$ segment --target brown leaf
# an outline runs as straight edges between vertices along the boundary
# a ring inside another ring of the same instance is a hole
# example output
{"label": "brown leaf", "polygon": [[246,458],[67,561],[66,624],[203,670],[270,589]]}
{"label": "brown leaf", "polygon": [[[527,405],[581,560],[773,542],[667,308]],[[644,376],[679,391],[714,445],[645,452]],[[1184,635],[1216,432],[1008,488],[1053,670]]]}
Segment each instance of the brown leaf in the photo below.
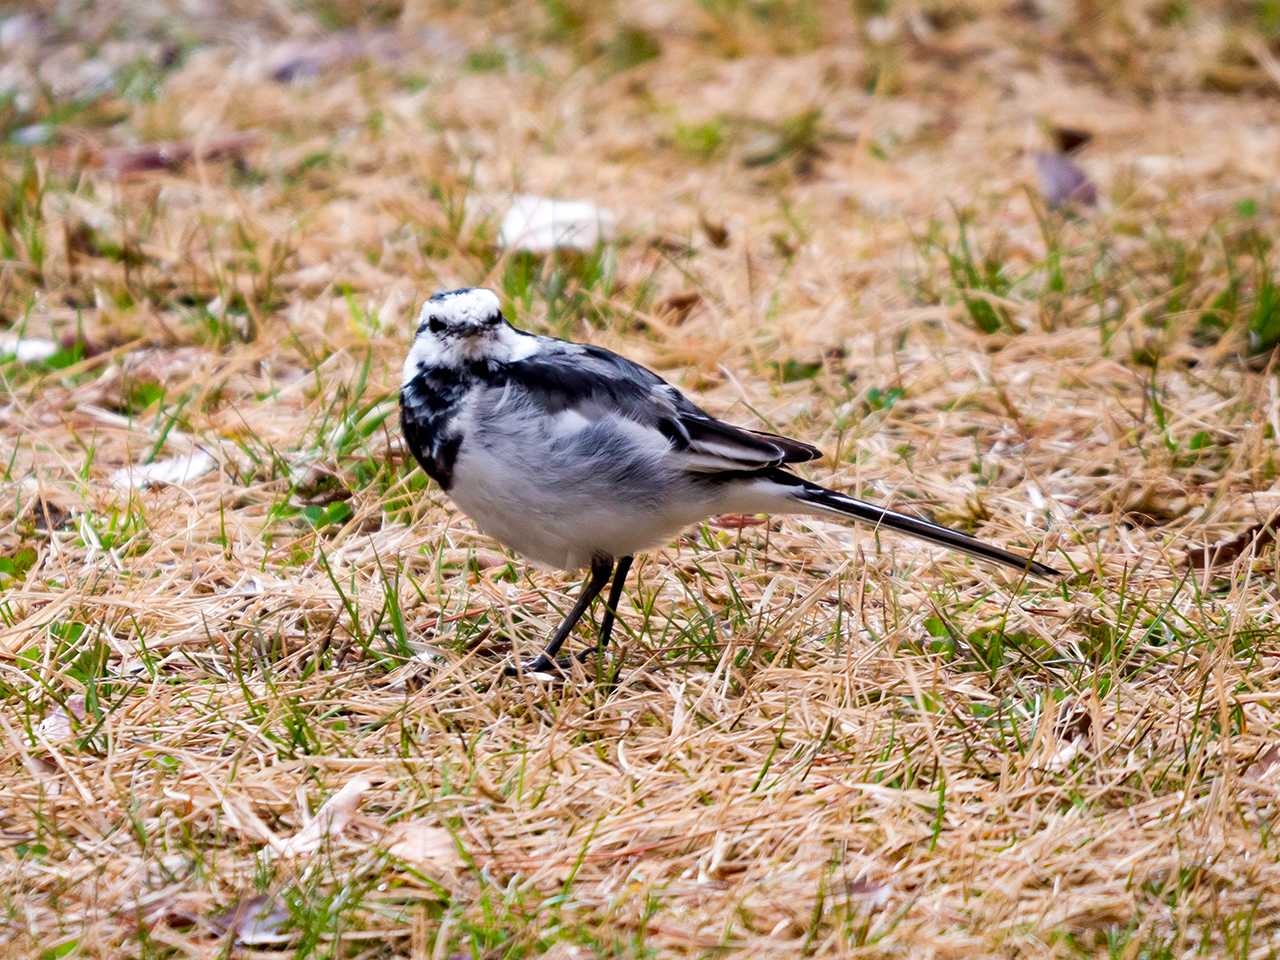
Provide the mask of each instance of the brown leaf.
{"label": "brown leaf", "polygon": [[392,833],[392,842],[387,846],[388,852],[406,862],[417,867],[453,870],[462,865],[462,861],[453,838],[447,830],[425,820],[417,820],[402,824]]}
{"label": "brown leaf", "polygon": [[132,350],[120,356],[121,367],[131,381],[161,384],[170,384],[184,379],[211,374],[212,363],[208,350],[194,347],[150,347]]}
{"label": "brown leaf", "polygon": [[420,52],[438,61],[456,59],[463,48],[454,37],[437,28],[423,28],[416,31],[369,30],[363,31],[340,31],[320,38],[289,41],[279,45],[271,56],[268,71],[271,79],[281,84],[313,78],[336,67],[358,60],[389,62],[398,60],[413,52]]}
{"label": "brown leaf", "polygon": [[888,901],[891,891],[888,885],[866,878],[859,878],[846,883],[845,888],[846,894],[850,899],[859,900],[874,908],[882,906]]}
{"label": "brown leaf", "polygon": [[139,927],[151,930],[158,928],[188,929],[200,923],[201,917],[195,910],[189,908],[175,898],[166,898],[166,900],[147,907],[143,915],[138,918]]}
{"label": "brown leaf", "polygon": [[1119,488],[1117,492],[1123,495],[1122,508],[1126,521],[1143,526],[1157,526],[1180,517],[1190,509],[1190,501],[1181,487],[1168,477],[1145,483],[1136,483],[1124,488]]}
{"label": "brown leaf", "polygon": [[713,518],[710,522],[712,526],[724,529],[740,529],[762,525],[768,521],[764,518],[740,514],[725,514]]}
{"label": "brown leaf", "polygon": [[1280,512],[1265,521],[1251,526],[1235,536],[1212,546],[1188,550],[1187,559],[1190,566],[1197,569],[1207,569],[1212,567],[1229,565],[1241,556],[1252,551],[1259,553],[1276,539],[1276,526],[1280,521]]}
{"label": "brown leaf", "polygon": [[197,143],[190,141],[176,141],[110,149],[101,152],[97,161],[107,174],[117,178],[156,170],[173,170],[194,159],[205,161],[242,158],[245,151],[258,141],[255,133],[241,133]]}
{"label": "brown leaf", "polygon": [[1050,207],[1056,209],[1072,205],[1093,206],[1097,201],[1097,188],[1080,167],[1069,157],[1062,153],[1040,151],[1034,154],[1041,192]]}
{"label": "brown leaf", "polygon": [[76,723],[84,721],[87,714],[85,697],[77,694],[68,697],[63,705],[56,706],[37,726],[37,731],[51,743],[70,738],[74,731],[73,717]]}
{"label": "brown leaf", "polygon": [[443,648],[421,643],[421,648],[398,668],[385,676],[383,681],[390,689],[405,689],[413,685],[416,689],[420,674],[433,670],[437,670],[452,663],[454,659],[451,653]]}
{"label": "brown leaf", "polygon": [[1249,780],[1260,781],[1273,777],[1280,768],[1280,745],[1273,744],[1261,750],[1245,772],[1245,778]]}
{"label": "brown leaf", "polygon": [[389,37],[383,32],[375,35],[339,34],[315,40],[294,41],[282,45],[278,50],[270,68],[270,78],[279,83],[290,83],[298,80],[312,78],[347,61],[360,57],[366,49],[373,47],[379,42],[386,43]]}
{"label": "brown leaf", "polygon": [[659,304],[659,312],[665,315],[666,319],[675,324],[683,323],[701,301],[701,295],[696,291],[684,291],[668,297]]}
{"label": "brown leaf", "polygon": [[1087,747],[1093,719],[1091,712],[1082,704],[1065,701],[1060,705],[1060,711],[1055,724],[1055,735],[1053,747],[1045,762],[1045,768],[1056,772],[1064,770]]}
{"label": "brown leaf", "polygon": [[204,450],[197,448],[188,454],[147,463],[127,466],[114,471],[111,477],[111,484],[121,490],[144,489],[156,486],[186,486],[217,467],[217,462]]}
{"label": "brown leaf", "polygon": [[700,216],[700,225],[705,235],[711,244],[717,248],[724,248],[729,244],[730,232],[725,224],[712,221],[703,212]]}
{"label": "brown leaf", "polygon": [[247,945],[260,945],[284,943],[291,939],[291,935],[284,932],[289,920],[288,910],[266,895],[257,895],[238,902],[235,906],[212,919],[210,926],[219,937],[231,933],[236,943]]}
{"label": "brown leaf", "polygon": [[1093,136],[1091,132],[1075,128],[1057,126],[1052,129],[1051,133],[1058,151],[1063,154],[1071,154],[1081,149],[1093,140]]}
{"label": "brown leaf", "polygon": [[343,832],[355,814],[362,796],[372,785],[365,777],[358,777],[346,784],[326,801],[298,833],[276,845],[276,852],[286,857],[313,852],[319,848],[327,838],[335,838]]}
{"label": "brown leaf", "polygon": [[245,800],[237,797],[222,795],[220,799],[225,826],[255,841],[264,842],[273,846],[278,845],[279,841],[275,834],[257,815]]}
{"label": "brown leaf", "polygon": [[650,248],[677,257],[686,257],[695,253],[695,248],[684,239],[670,235],[656,235],[649,238],[647,242]]}

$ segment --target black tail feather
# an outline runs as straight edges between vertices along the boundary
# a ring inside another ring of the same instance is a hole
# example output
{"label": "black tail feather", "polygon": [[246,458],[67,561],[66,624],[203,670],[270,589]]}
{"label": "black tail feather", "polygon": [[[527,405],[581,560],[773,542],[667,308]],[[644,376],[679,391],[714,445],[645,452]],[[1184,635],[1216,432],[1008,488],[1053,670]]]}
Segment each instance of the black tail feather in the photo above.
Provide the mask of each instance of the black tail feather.
{"label": "black tail feather", "polygon": [[1048,565],[1002,549],[962,533],[919,518],[900,513],[809,483],[783,471],[774,471],[770,478],[794,486],[796,499],[825,511],[832,512],[881,527],[893,530],[965,553],[980,559],[996,563],[1044,578],[1060,578],[1063,574]]}

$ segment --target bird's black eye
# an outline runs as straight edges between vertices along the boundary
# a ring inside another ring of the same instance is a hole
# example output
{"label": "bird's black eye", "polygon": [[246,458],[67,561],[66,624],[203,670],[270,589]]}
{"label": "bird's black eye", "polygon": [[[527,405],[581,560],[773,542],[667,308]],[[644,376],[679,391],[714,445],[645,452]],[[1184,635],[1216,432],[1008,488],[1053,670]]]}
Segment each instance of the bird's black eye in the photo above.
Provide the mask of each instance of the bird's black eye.
{"label": "bird's black eye", "polygon": [[487,326],[495,326],[499,324],[502,319],[502,314],[499,312],[495,312],[487,316],[485,322]]}
{"label": "bird's black eye", "polygon": [[431,316],[428,320],[428,328],[432,333],[439,334],[445,330],[446,326],[443,320],[435,316]]}

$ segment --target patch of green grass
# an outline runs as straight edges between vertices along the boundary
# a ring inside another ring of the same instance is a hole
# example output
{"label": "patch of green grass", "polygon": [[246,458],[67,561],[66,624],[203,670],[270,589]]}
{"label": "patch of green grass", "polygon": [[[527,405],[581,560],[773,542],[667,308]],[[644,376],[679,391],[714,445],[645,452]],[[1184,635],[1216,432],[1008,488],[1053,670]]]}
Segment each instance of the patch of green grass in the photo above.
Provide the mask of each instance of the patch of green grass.
{"label": "patch of green grass", "polygon": [[977,249],[970,240],[967,217],[956,212],[957,235],[954,245],[948,245],[943,248],[952,285],[974,327],[986,334],[1016,330],[1008,309],[997,301],[1007,298],[1012,288],[1012,281],[1007,274],[999,248]]}
{"label": "patch of green grass", "polygon": [[140,380],[126,383],[121,407],[121,411],[130,416],[138,416],[144,413],[154,405],[162,405],[166,395],[164,386],[154,381]]}
{"label": "patch of green grass", "polygon": [[794,159],[803,171],[824,155],[822,142],[828,135],[822,121],[822,109],[815,106],[773,123],[763,124],[762,129],[748,145],[743,156],[743,164],[748,167],[763,167],[777,164],[785,160]]}
{"label": "patch of green grass", "polygon": [[819,6],[812,0],[698,0],[699,5],[716,25],[715,38],[728,55],[737,56],[747,36],[766,37],[771,48],[779,54],[795,54],[814,48],[822,41],[822,25],[819,15]]}
{"label": "patch of green grass", "polygon": [[614,72],[621,72],[632,69],[644,63],[657,59],[661,54],[661,45],[658,39],[650,32],[635,27],[623,25],[604,46],[603,55],[610,70]]}
{"label": "patch of green grass", "polygon": [[[620,315],[613,301],[623,292],[617,279],[618,253],[614,245],[603,245],[590,252],[558,251],[547,255],[524,252],[513,252],[504,259],[501,290],[514,309],[513,322],[522,322],[524,316],[541,317],[544,330],[555,336],[571,338],[582,337],[580,323],[585,321],[595,326],[606,326]],[[651,295],[651,287],[643,281],[626,294],[626,305],[637,313],[647,308]],[[623,311],[622,316],[629,320],[629,311]]]}
{"label": "patch of green grass", "polygon": [[154,102],[158,96],[166,76],[172,67],[178,65],[176,59],[171,63],[165,64],[145,55],[134,59],[117,70],[113,79],[120,96],[131,103],[142,104]]}
{"label": "patch of green grass", "polygon": [[321,530],[330,526],[341,526],[349,520],[354,512],[349,502],[341,499],[324,505],[314,504],[302,508],[301,514],[314,529]]}
{"label": "patch of green grass", "polygon": [[149,529],[139,501],[135,498],[124,510],[112,509],[101,514],[89,512],[80,515],[77,519],[77,528],[80,542],[87,548],[114,552],[126,557],[142,556],[150,547]]}
{"label": "patch of green grass", "polygon": [[468,52],[465,63],[467,69],[472,72],[477,73],[493,72],[505,69],[508,63],[507,53],[497,47],[487,46],[472,49]]}
{"label": "patch of green grass", "polygon": [[869,411],[889,411],[905,394],[905,390],[900,387],[892,387],[885,389],[877,387],[870,387],[865,394],[865,403]]}
{"label": "patch of green grass", "polygon": [[563,43],[576,41],[585,30],[589,22],[588,13],[590,5],[582,0],[539,0],[539,5],[546,24],[545,37],[552,42]]}
{"label": "patch of green grass", "polygon": [[675,147],[683,153],[705,162],[720,153],[727,142],[729,134],[726,124],[718,118],[694,124],[676,124],[672,134]]}
{"label": "patch of green grass", "polygon": [[42,281],[46,255],[45,199],[49,184],[48,177],[42,177],[35,161],[28,157],[16,175],[0,167],[0,259],[7,260],[28,270],[32,281],[38,283]]}
{"label": "patch of green grass", "polygon": [[779,380],[784,383],[791,383],[799,381],[814,379],[823,368],[823,363],[819,361],[804,361],[791,358],[781,361],[773,361],[773,365]]}
{"label": "patch of green grass", "polygon": [[0,555],[0,584],[4,583],[6,578],[21,579],[37,563],[38,555],[34,547],[30,546],[22,546],[5,555]]}

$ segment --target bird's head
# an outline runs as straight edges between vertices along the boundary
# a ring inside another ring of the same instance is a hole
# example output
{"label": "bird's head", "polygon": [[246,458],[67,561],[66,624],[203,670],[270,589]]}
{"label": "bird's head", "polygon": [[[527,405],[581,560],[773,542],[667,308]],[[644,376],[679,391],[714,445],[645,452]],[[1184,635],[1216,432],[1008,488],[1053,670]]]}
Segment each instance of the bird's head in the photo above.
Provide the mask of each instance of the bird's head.
{"label": "bird's head", "polygon": [[473,343],[492,337],[505,322],[497,296],[491,290],[484,288],[464,288],[435,293],[423,305],[418,316],[417,338],[427,337],[441,344]]}
{"label": "bird's head", "polygon": [[485,288],[464,288],[435,293],[423,305],[419,313],[415,339],[405,365],[404,382],[408,382],[419,370],[429,366],[454,366],[481,360],[507,360],[520,352],[520,341],[528,336],[511,327],[502,313],[499,300],[493,291]]}

